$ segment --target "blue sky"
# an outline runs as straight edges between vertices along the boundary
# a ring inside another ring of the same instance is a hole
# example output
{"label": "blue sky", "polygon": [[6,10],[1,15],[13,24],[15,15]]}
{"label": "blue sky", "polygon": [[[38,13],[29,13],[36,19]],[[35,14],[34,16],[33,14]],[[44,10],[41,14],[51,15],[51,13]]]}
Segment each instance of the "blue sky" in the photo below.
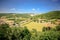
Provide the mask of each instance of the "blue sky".
{"label": "blue sky", "polygon": [[60,10],[60,0],[0,0],[0,12],[4,12],[15,13],[42,13],[52,11],[56,10]]}

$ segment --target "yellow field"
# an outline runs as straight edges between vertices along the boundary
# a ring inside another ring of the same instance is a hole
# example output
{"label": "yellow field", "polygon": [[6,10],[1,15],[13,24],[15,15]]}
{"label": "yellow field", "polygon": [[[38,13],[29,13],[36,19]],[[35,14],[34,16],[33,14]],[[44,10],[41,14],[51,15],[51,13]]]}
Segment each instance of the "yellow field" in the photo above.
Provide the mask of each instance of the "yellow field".
{"label": "yellow field", "polygon": [[43,26],[44,27],[41,23],[32,22],[24,25],[25,26],[30,30],[35,29],[38,31],[42,31]]}
{"label": "yellow field", "polygon": [[29,30],[36,29],[38,31],[42,31],[42,28],[45,27],[55,27],[55,25],[50,23],[39,23],[35,22],[31,22],[22,26],[26,26]]}

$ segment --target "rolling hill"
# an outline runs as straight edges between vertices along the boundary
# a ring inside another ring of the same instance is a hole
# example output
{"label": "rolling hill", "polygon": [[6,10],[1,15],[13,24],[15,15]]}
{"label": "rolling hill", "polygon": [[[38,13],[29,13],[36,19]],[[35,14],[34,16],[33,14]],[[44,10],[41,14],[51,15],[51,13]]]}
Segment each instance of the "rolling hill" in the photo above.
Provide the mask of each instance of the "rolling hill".
{"label": "rolling hill", "polygon": [[27,18],[32,17],[28,14],[24,14],[12,13],[0,13],[0,17],[5,16],[8,18],[20,17]]}
{"label": "rolling hill", "polygon": [[50,11],[52,12],[45,13],[38,15],[34,16],[33,18],[38,19],[36,18],[47,19],[60,19],[60,11]]}

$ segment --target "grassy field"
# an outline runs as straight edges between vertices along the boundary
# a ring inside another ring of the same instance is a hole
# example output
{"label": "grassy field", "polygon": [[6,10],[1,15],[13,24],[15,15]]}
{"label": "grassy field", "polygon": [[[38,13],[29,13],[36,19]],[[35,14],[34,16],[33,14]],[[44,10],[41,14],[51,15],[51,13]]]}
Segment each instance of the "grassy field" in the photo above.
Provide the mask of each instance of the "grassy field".
{"label": "grassy field", "polygon": [[39,23],[35,22],[31,22],[29,23],[22,26],[24,26],[28,28],[28,30],[36,29],[38,31],[42,31],[42,28],[46,26],[46,27],[49,26],[54,27],[55,25],[48,23]]}
{"label": "grassy field", "polygon": [[23,25],[26,26],[29,30],[36,29],[38,31],[42,31],[42,28],[45,26],[43,24],[34,22],[30,22],[30,23]]}

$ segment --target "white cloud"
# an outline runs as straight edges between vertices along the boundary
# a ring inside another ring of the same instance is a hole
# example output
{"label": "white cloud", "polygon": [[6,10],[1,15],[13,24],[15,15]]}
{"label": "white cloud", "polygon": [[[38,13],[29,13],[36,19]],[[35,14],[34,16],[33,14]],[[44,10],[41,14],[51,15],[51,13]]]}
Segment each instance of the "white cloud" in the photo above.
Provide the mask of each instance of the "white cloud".
{"label": "white cloud", "polygon": [[9,10],[16,10],[16,8],[12,8]]}
{"label": "white cloud", "polygon": [[36,8],[31,9],[34,11],[39,10],[39,8],[35,9]]}
{"label": "white cloud", "polygon": [[37,9],[34,8],[31,10],[35,11]]}

